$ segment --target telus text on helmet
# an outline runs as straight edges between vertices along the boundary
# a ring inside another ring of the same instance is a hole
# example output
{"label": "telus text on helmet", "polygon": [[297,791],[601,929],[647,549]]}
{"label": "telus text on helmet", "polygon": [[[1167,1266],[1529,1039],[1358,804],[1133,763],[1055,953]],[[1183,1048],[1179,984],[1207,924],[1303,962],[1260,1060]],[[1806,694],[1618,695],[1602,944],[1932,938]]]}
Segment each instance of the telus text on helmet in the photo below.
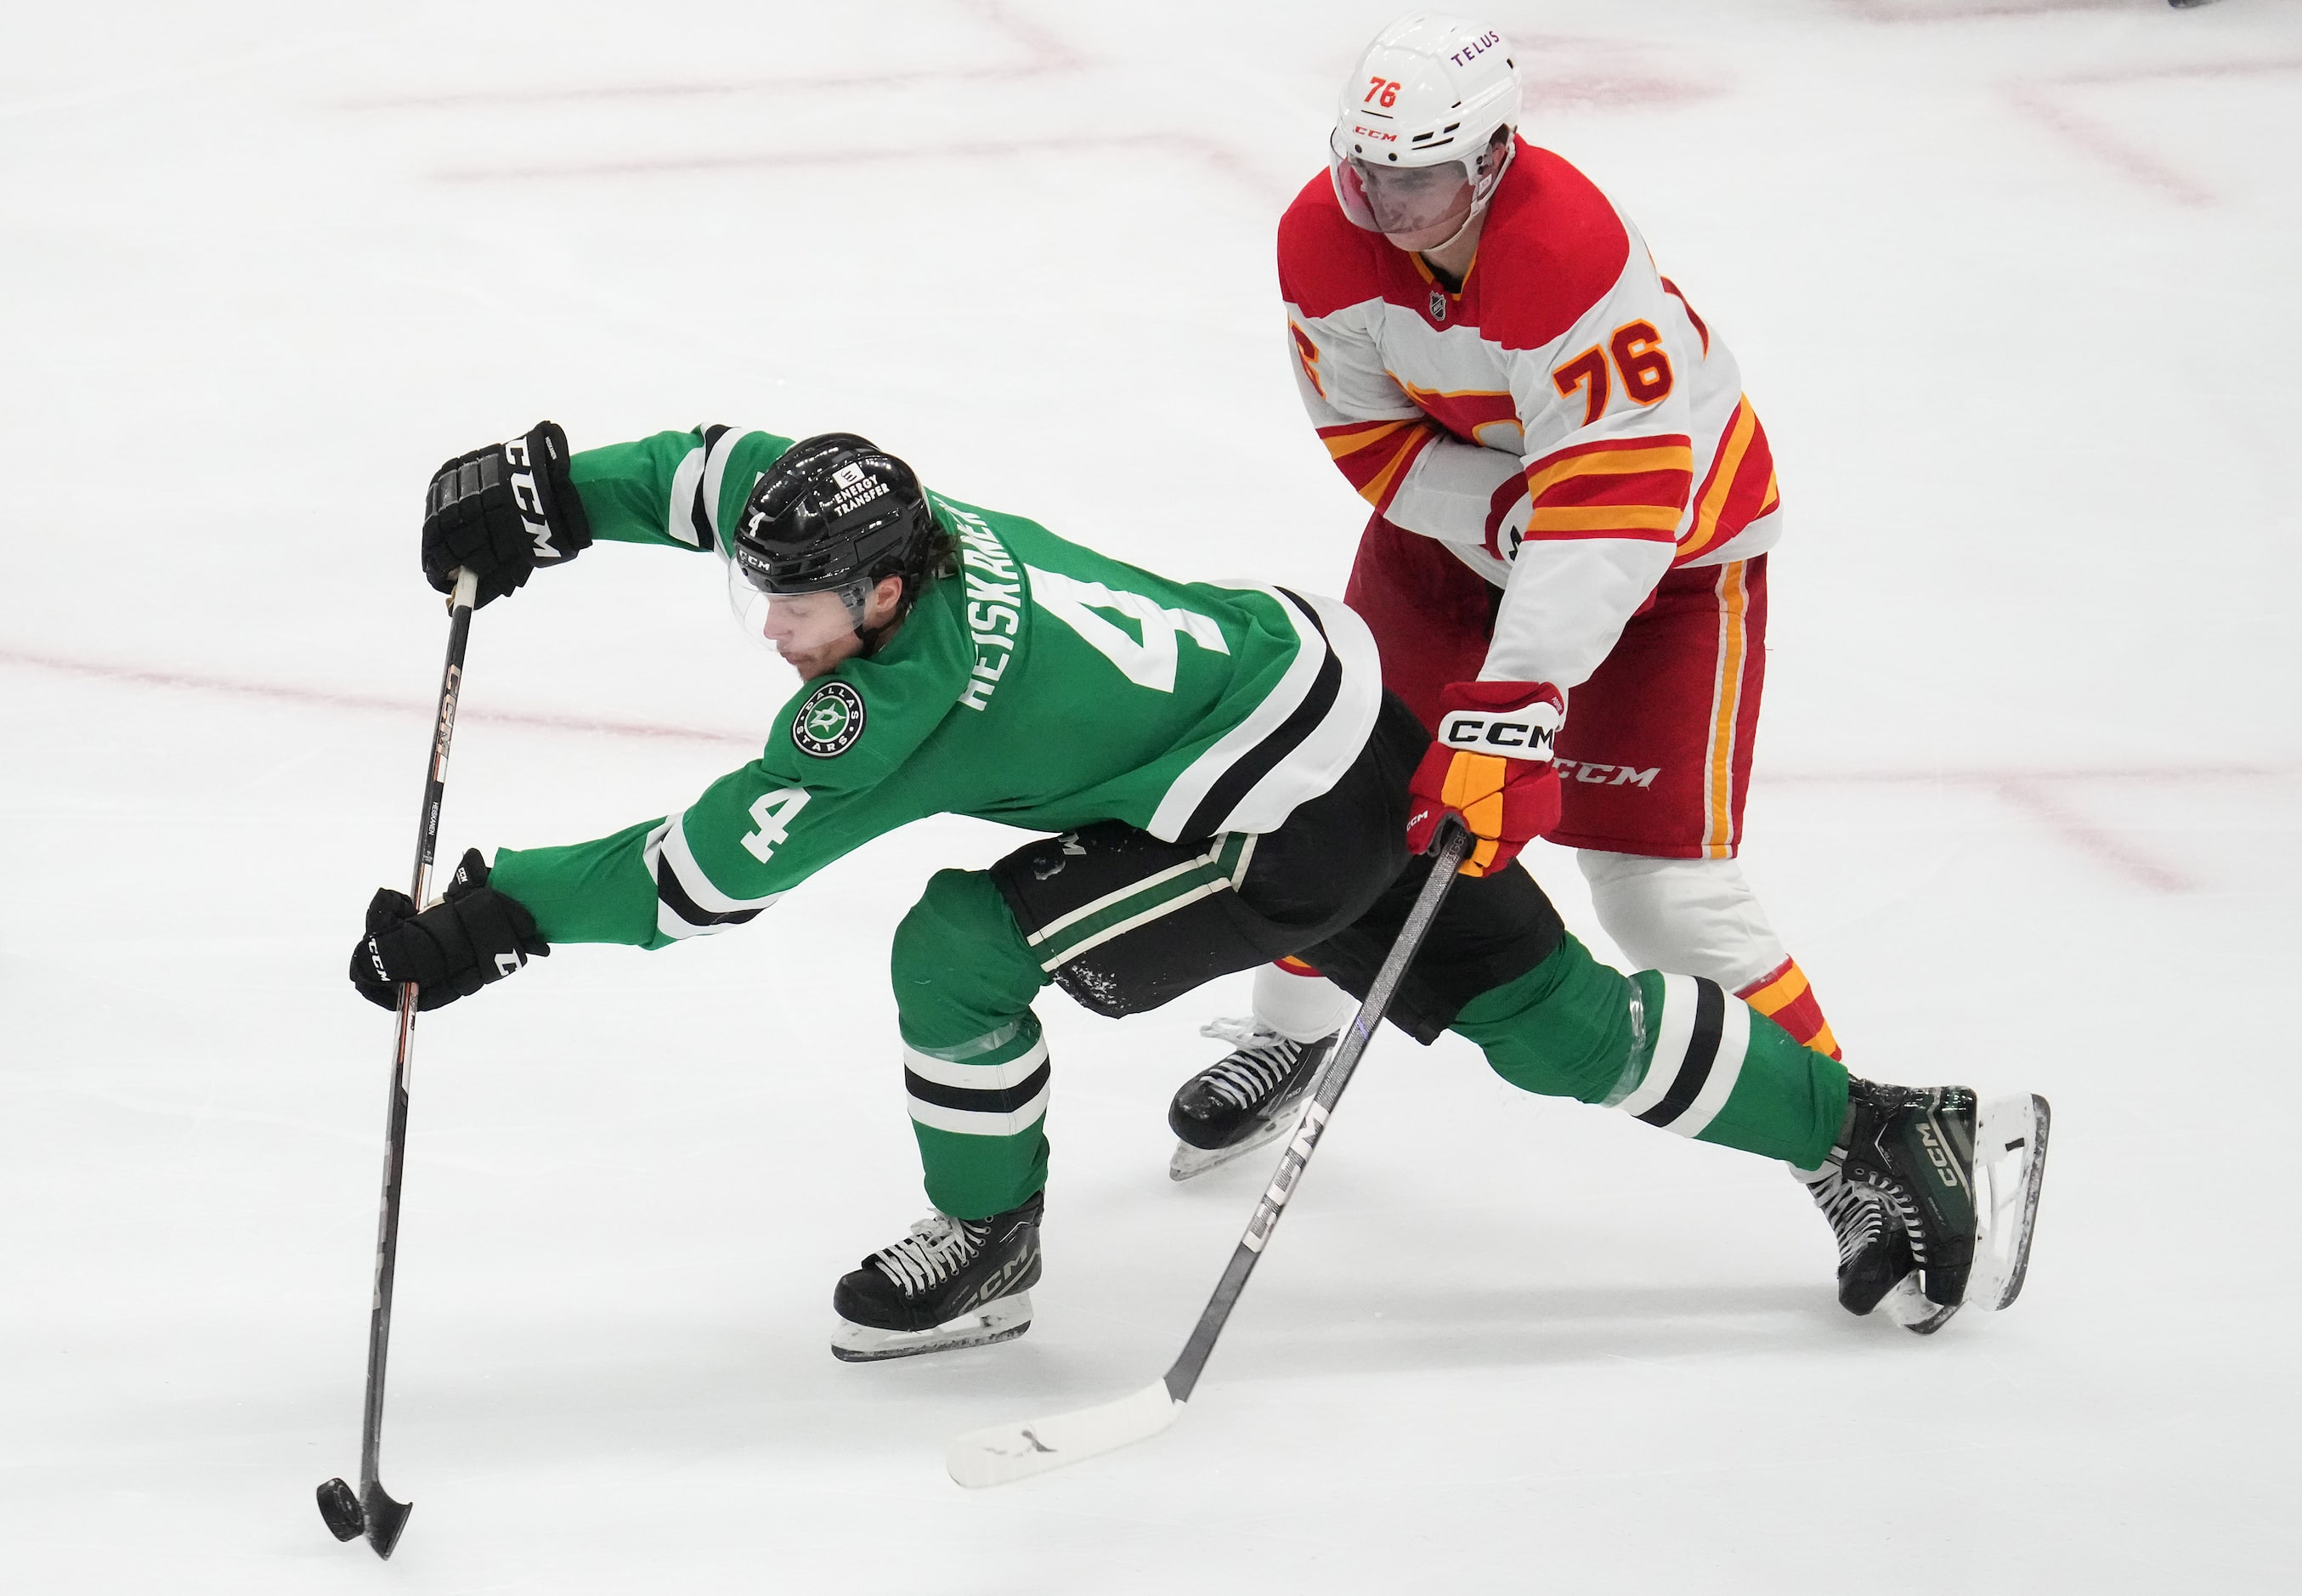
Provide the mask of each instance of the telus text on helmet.
{"label": "telus text on helmet", "polygon": [[1501,42],[1498,32],[1490,31],[1473,43],[1452,54],[1449,58],[1457,65],[1466,65],[1478,55],[1497,46]]}

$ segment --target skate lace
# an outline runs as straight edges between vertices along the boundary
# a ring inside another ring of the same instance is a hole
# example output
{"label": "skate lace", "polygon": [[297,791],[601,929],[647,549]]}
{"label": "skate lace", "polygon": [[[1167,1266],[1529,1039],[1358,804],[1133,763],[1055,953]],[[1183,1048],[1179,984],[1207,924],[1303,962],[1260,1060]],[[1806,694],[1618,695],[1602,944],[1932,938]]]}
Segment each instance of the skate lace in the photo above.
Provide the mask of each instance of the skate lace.
{"label": "skate lace", "polygon": [[1840,1163],[1834,1158],[1817,1179],[1806,1182],[1816,1204],[1833,1228],[1837,1240],[1840,1267],[1844,1268],[1860,1252],[1877,1242],[1886,1229],[1886,1210],[1893,1199],[1877,1186],[1846,1180]]}
{"label": "skate lace", "polygon": [[874,1255],[871,1262],[907,1297],[917,1297],[956,1274],[980,1249],[990,1231],[987,1222],[960,1222],[938,1213],[912,1225],[906,1238]]}
{"label": "skate lace", "polygon": [[1215,1095],[1237,1107],[1249,1110],[1274,1092],[1290,1073],[1305,1046],[1250,1018],[1219,1018],[1202,1027],[1201,1035],[1232,1044],[1235,1049],[1198,1078]]}
{"label": "skate lace", "polygon": [[[1856,1164],[1855,1173],[1844,1182],[1850,1189],[1865,1194],[1880,1206],[1882,1222],[1888,1214],[1905,1234],[1915,1263],[1925,1268],[1932,1256],[1926,1223],[1917,1196],[1895,1174],[1889,1163],[1873,1147],[1842,1147],[1835,1151],[1829,1163],[1835,1173],[1848,1161]],[[1884,1097],[1881,1117],[1901,1112],[1921,1095],[1906,1088],[1866,1087],[1872,1096]]]}

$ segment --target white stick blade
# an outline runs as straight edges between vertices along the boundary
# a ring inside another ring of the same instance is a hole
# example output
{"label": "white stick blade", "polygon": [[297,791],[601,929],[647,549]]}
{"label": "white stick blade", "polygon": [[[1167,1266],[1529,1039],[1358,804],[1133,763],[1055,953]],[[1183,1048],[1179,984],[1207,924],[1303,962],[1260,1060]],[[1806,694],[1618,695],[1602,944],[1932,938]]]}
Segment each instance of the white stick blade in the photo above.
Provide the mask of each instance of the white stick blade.
{"label": "white stick blade", "polygon": [[985,1428],[956,1437],[946,1449],[946,1468],[954,1481],[966,1488],[984,1488],[1025,1478],[1155,1436],[1173,1424],[1184,1407],[1171,1397],[1163,1380],[1119,1400],[1050,1417]]}

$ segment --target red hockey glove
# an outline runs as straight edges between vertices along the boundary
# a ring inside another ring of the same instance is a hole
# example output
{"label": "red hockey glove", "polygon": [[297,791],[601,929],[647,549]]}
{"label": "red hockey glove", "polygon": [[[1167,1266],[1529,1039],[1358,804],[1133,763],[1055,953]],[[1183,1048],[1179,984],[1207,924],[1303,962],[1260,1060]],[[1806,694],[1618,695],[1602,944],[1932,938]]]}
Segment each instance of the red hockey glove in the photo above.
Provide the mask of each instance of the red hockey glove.
{"label": "red hockey glove", "polygon": [[1559,780],[1552,761],[1555,736],[1564,717],[1564,698],[1548,683],[1483,681],[1452,684],[1441,694],[1439,737],[1426,752],[1411,782],[1407,846],[1417,856],[1430,850],[1440,823],[1451,811],[1480,840],[1461,869],[1464,875],[1484,876],[1507,867],[1525,844],[1556,827],[1562,810]]}

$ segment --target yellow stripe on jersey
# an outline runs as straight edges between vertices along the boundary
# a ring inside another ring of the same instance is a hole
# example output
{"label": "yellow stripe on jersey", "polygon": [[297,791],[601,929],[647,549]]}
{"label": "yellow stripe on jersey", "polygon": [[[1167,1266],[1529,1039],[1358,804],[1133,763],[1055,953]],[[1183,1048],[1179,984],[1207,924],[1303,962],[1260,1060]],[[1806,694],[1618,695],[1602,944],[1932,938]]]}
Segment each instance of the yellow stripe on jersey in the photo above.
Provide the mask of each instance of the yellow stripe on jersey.
{"label": "yellow stripe on jersey", "polygon": [[[1740,399],[1711,474],[1709,491],[1704,494],[1687,539],[1681,545],[1677,558],[1682,560],[1709,546],[1718,537],[1718,523],[1743,459],[1757,430],[1756,415],[1746,396]],[[1770,480],[1769,499],[1774,495]]]}
{"label": "yellow stripe on jersey", "polygon": [[[1600,475],[1629,475],[1645,472],[1692,472],[1691,446],[1680,444],[1655,447],[1587,452],[1567,456],[1528,475],[1528,492],[1538,502],[1549,490],[1572,478]],[[1678,512],[1674,510],[1672,526],[1675,531]]]}
{"label": "yellow stripe on jersey", "polygon": [[1719,651],[1714,689],[1714,707],[1706,764],[1704,857],[1731,858],[1734,851],[1732,794],[1733,763],[1741,684],[1747,646],[1745,622],[1748,602],[1744,564],[1736,560],[1721,567],[1718,591],[1721,600]]}
{"label": "yellow stripe on jersey", "polygon": [[1418,457],[1432,435],[1426,431],[1418,435],[1403,441],[1393,458],[1373,477],[1358,488],[1361,496],[1379,510],[1385,509],[1397,481]]}
{"label": "yellow stripe on jersey", "polygon": [[1683,512],[1676,507],[1655,505],[1601,505],[1538,508],[1532,513],[1526,531],[1531,536],[1549,533],[1617,533],[1627,531],[1656,532],[1667,537],[1676,533]]}
{"label": "yellow stripe on jersey", "polygon": [[1421,418],[1417,417],[1372,424],[1365,430],[1338,434],[1323,434],[1323,439],[1332,458],[1339,459],[1365,450],[1391,438],[1402,429],[1422,425]]}

